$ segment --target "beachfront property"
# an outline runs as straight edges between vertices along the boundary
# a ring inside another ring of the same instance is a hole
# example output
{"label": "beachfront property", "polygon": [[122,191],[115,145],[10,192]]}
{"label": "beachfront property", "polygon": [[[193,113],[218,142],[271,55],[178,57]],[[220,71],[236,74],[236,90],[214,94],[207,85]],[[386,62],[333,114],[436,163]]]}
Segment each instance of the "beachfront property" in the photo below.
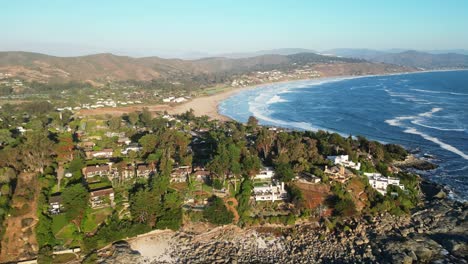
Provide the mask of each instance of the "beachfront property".
{"label": "beachfront property", "polygon": [[337,156],[328,156],[327,159],[332,161],[334,165],[340,165],[351,168],[356,170],[360,170],[360,168],[361,164],[359,162],[357,163],[354,162],[349,160],[349,156],[347,155],[339,155]]}
{"label": "beachfront property", "polygon": [[114,191],[112,187],[108,187],[106,188],[90,191],[90,199],[91,207],[94,208],[109,206],[114,206]]}
{"label": "beachfront property", "polygon": [[109,176],[111,173],[111,167],[108,165],[97,165],[95,166],[88,166],[84,168],[83,168],[82,172],[85,178],[85,179],[90,178],[97,176]]}
{"label": "beachfront property", "polygon": [[270,184],[266,186],[260,186],[254,187],[253,192],[255,201],[283,201],[287,199],[287,192],[285,189],[284,182],[282,182],[277,185],[271,184]]}
{"label": "beachfront property", "polygon": [[309,183],[314,183],[314,184],[322,182],[321,181],[321,179],[315,175],[307,172],[302,172],[296,176],[296,180],[300,181],[298,182]]}
{"label": "beachfront property", "polygon": [[96,151],[90,151],[86,152],[86,155],[87,159],[98,158],[109,158],[113,157],[113,149],[102,149],[104,150]]}
{"label": "beachfront property", "polygon": [[346,169],[345,168],[345,167],[341,165],[338,167],[339,166],[334,166],[330,168],[327,167],[329,166],[325,166],[324,172],[330,179],[338,182],[343,183],[350,179],[353,175],[353,173]]}
{"label": "beachfront property", "polygon": [[274,177],[275,173],[273,169],[270,167],[264,167],[259,173],[255,175],[254,179],[259,180],[270,180]]}
{"label": "beachfront property", "polygon": [[400,184],[400,180],[397,178],[386,177],[381,175],[380,173],[364,173],[364,175],[368,177],[369,181],[369,184],[376,190],[383,195],[385,195],[387,190],[387,187],[390,185],[396,186],[403,190],[404,190],[404,185]]}

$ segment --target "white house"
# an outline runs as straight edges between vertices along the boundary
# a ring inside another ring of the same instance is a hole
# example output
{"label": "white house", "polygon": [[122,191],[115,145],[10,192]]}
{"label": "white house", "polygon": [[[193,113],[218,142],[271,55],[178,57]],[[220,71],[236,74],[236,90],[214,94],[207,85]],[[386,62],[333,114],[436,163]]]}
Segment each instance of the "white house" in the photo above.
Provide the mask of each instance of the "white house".
{"label": "white house", "polygon": [[273,185],[266,186],[262,186],[254,187],[254,191],[253,189],[255,201],[271,201],[286,200],[287,198],[287,191],[286,191],[284,186],[284,182],[281,182],[280,185],[273,186]]}
{"label": "white house", "polygon": [[260,171],[257,175],[255,175],[254,179],[263,180],[268,179],[272,179],[272,178],[275,174],[271,167],[265,167],[264,169]]}
{"label": "white house", "polygon": [[167,102],[166,103],[170,102],[176,98],[173,96],[169,96],[171,97],[165,98],[164,97],[163,102]]}
{"label": "white house", "polygon": [[327,159],[332,161],[334,164],[335,165],[342,165],[356,170],[360,170],[361,163],[360,165],[359,161],[358,163],[352,162],[354,161],[349,161],[349,156],[347,155],[340,155],[336,156],[328,156]]}
{"label": "white house", "polygon": [[130,146],[126,147],[124,150],[123,149],[121,153],[125,155],[127,155],[130,151],[139,152],[142,148],[138,146]]}
{"label": "white house", "polygon": [[173,100],[175,103],[179,103],[187,101],[187,99],[183,97],[180,97],[176,98]]}
{"label": "white house", "polygon": [[385,195],[388,186],[391,185],[396,186],[404,190],[404,185],[400,184],[400,180],[397,178],[384,177],[379,173],[364,173],[364,175],[368,177],[369,181],[369,184],[380,193],[383,195]]}

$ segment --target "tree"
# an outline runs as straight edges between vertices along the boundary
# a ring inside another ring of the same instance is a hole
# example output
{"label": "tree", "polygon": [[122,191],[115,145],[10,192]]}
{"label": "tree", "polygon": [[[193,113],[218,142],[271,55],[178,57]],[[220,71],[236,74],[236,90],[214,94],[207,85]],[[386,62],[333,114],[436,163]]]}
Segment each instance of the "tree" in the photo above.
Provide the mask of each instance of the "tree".
{"label": "tree", "polygon": [[33,132],[26,133],[26,138],[25,142],[21,146],[21,159],[28,169],[34,171],[38,171],[42,174],[45,167],[51,164],[54,151],[54,144],[48,137],[48,133],[40,131],[35,131]]}
{"label": "tree", "polygon": [[148,126],[150,125],[152,120],[152,116],[151,113],[147,107],[144,107],[142,112],[139,117],[141,122],[146,126]]}
{"label": "tree", "polygon": [[55,146],[54,149],[57,156],[57,161],[60,163],[64,163],[69,162],[74,159],[73,158],[73,153],[74,145],[72,135],[69,133],[60,133],[58,137],[58,142]]}
{"label": "tree", "polygon": [[111,130],[116,130],[120,129],[121,125],[121,117],[115,116],[117,117],[113,117],[108,121],[108,125]]}
{"label": "tree", "polygon": [[295,174],[289,163],[280,163],[275,166],[276,174],[280,179],[280,180],[284,182],[288,182],[292,180],[295,176]]}
{"label": "tree", "polygon": [[239,192],[236,196],[236,198],[238,201],[238,206],[237,210],[239,214],[241,220],[244,222],[248,219],[250,206],[249,207],[250,198],[252,193],[253,187],[252,181],[247,177],[246,176],[241,184]]}
{"label": "tree", "polygon": [[270,131],[265,128],[261,129],[256,141],[257,150],[263,154],[263,158],[266,159],[270,154],[270,150],[272,146],[274,141],[274,137]]}
{"label": "tree", "polygon": [[204,210],[203,214],[204,218],[208,220],[209,222],[214,224],[223,225],[231,223],[233,219],[233,213],[227,209],[222,199],[218,197],[214,196],[213,195],[210,199],[210,205]]}
{"label": "tree", "polygon": [[252,131],[255,131],[259,123],[259,122],[254,116],[250,116],[248,119],[247,124],[247,126],[251,128]]}
{"label": "tree", "polygon": [[10,130],[6,129],[0,129],[0,147],[4,145],[7,145],[13,142],[14,142],[14,137],[13,139],[12,134]]}
{"label": "tree", "polygon": [[75,184],[71,186],[66,188],[65,188],[62,194],[62,198],[65,211],[65,215],[68,221],[72,221],[80,229],[81,222],[84,216],[84,214],[88,206],[89,194],[87,190],[83,185],[79,184]]}
{"label": "tree", "polygon": [[139,116],[137,112],[131,112],[130,114],[129,112],[128,119],[129,121],[132,126],[135,126],[139,120]]}

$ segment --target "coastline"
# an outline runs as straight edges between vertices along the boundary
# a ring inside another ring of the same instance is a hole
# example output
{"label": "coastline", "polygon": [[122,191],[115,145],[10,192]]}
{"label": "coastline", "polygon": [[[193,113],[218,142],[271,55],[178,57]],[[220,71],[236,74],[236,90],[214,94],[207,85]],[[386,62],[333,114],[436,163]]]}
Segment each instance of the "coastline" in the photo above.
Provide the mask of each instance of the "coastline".
{"label": "coastline", "polygon": [[146,107],[152,112],[163,112],[167,111],[170,114],[181,114],[192,109],[195,115],[200,116],[206,115],[212,120],[216,119],[222,121],[228,121],[233,120],[229,117],[224,115],[219,112],[219,104],[223,101],[236,94],[245,91],[256,89],[260,89],[271,85],[285,83],[304,81],[338,81],[348,79],[353,79],[371,77],[383,76],[402,75],[432,72],[447,71],[463,71],[463,69],[455,69],[451,70],[434,70],[407,72],[361,75],[343,75],[327,76],[311,79],[298,79],[264,83],[238,88],[229,88],[226,90],[215,94],[202,96],[194,98],[184,103],[178,104],[150,104],[111,108],[85,109],[78,111],[78,116],[111,115],[115,116],[141,110]]}

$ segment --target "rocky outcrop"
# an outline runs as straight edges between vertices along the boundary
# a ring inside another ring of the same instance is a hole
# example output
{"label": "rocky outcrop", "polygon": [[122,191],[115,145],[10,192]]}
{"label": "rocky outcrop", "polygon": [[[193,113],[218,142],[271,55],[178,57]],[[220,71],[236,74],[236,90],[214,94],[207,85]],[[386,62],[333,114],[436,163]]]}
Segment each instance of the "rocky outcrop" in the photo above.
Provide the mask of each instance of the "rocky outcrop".
{"label": "rocky outcrop", "polygon": [[[264,232],[264,229],[243,229],[233,226],[220,227],[209,232],[199,234],[180,232],[174,233],[170,239],[170,258],[173,263],[333,263],[467,263],[468,249],[466,217],[468,213],[467,204],[443,199],[428,199],[420,209],[411,215],[398,217],[387,214],[346,220],[338,231],[329,231],[325,224],[309,223],[287,228],[276,228],[274,232]],[[101,263],[168,263],[167,260],[145,258],[137,254],[127,245],[118,244],[107,250],[107,257],[102,257]]]}

